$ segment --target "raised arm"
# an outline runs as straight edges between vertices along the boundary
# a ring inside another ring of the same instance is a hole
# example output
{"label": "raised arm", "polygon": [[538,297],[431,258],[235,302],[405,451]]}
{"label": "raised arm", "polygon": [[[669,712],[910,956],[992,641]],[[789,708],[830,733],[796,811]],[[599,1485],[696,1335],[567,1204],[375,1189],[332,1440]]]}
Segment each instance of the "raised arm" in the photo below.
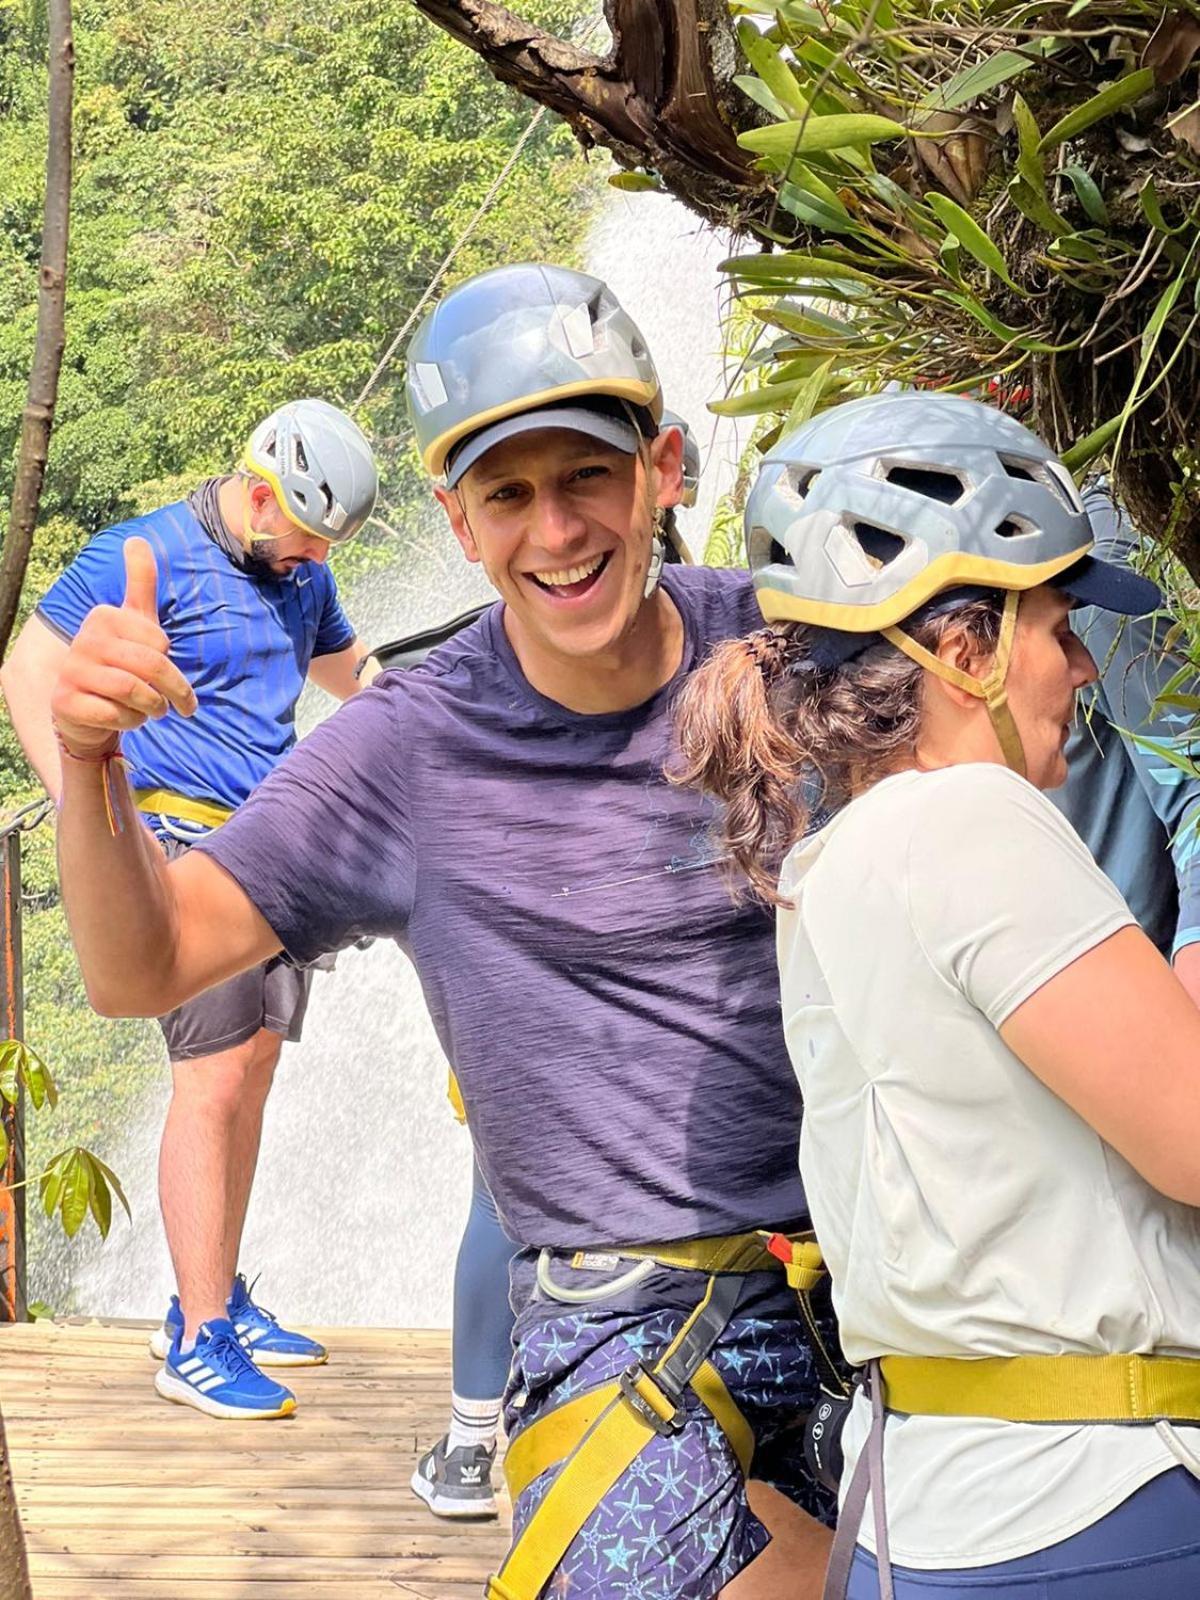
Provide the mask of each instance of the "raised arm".
{"label": "raised arm", "polygon": [[122,606],[95,606],[65,653],[49,705],[62,752],[62,787],[58,833],[59,864],[64,903],[91,1004],[108,1015],[161,1015],[186,998],[278,951],[280,942],[240,887],[214,862],[199,855],[169,866],[140,820],[116,755],[121,731],[140,726],[147,718],[195,711],[195,693],[168,656],[168,640],[157,619],[157,573],[149,545],[136,537],[125,544],[126,592]]}
{"label": "raised arm", "polygon": [[61,786],[59,753],[52,727],[50,705],[54,686],[68,651],[68,643],[35,614],[28,619],[0,669],[0,683],[14,728],[26,756],[48,794],[57,801]]}

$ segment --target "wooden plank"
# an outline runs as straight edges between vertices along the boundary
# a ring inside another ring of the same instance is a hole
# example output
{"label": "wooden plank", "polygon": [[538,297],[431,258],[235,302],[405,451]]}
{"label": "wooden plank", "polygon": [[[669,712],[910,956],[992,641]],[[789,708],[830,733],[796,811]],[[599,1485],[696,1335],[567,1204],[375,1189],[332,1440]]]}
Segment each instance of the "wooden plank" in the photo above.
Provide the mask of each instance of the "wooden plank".
{"label": "wooden plank", "polygon": [[284,1373],[302,1403],[296,1416],[271,1425],[219,1422],[157,1398],[152,1387],[155,1368],[145,1349],[149,1324],[21,1324],[0,1330],[0,1380],[18,1493],[29,1543],[35,1600],[252,1600],[477,1600],[487,1574],[499,1565],[507,1540],[508,1505],[498,1523],[461,1524],[438,1521],[414,1498],[407,1482],[417,1455],[445,1426],[449,1388],[447,1335],[437,1331],[327,1330],[336,1357],[327,1367]]}

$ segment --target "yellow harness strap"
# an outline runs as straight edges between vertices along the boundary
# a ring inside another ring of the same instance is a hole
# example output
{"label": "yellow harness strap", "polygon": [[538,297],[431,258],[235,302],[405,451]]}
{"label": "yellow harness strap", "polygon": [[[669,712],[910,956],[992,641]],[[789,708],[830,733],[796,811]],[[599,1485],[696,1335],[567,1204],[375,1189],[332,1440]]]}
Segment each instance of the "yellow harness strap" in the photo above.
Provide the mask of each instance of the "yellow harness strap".
{"label": "yellow harness strap", "polygon": [[979,699],[984,700],[1007,766],[1024,777],[1026,771],[1024,754],[1018,731],[1007,702],[1006,683],[1020,599],[1019,591],[1009,590],[1005,595],[1000,632],[992,668],[985,678],[977,679],[942,661],[915,641],[899,627],[888,627],[880,630],[885,638],[904,654],[926,670]]}
{"label": "yellow harness strap", "polygon": [[613,1254],[642,1259],[651,1258],[665,1266],[711,1274],[732,1272],[742,1274],[757,1271],[778,1271],[779,1262],[767,1247],[767,1233],[752,1232],[651,1246],[608,1246]]}
{"label": "yellow harness strap", "polygon": [[448,1073],[447,1095],[453,1115],[458,1122],[465,1125],[466,1121],[466,1112],[461,1090],[455,1071],[451,1068]]}
{"label": "yellow harness strap", "polygon": [[[711,1275],[704,1296],[651,1370],[641,1372],[626,1390],[622,1383],[610,1383],[561,1405],[522,1431],[510,1446],[505,1461],[505,1475],[513,1500],[540,1474],[558,1462],[566,1462],[485,1592],[488,1600],[537,1600],[568,1548],[598,1504],[632,1464],[657,1431],[645,1411],[667,1423],[675,1413],[675,1403],[653,1380],[684,1342],[711,1300],[716,1279]],[[688,1382],[727,1436],[744,1473],[748,1473],[754,1446],[753,1434],[714,1366],[706,1359]],[[741,1235],[725,1240],[696,1241],[696,1251],[743,1248],[756,1235]],[[692,1247],[687,1244],[656,1249],[639,1246],[639,1254],[666,1261],[667,1254],[688,1252]]]}
{"label": "yellow harness strap", "polygon": [[193,799],[162,788],[134,789],[134,799],[139,810],[151,814],[160,814],[212,828],[218,828],[233,815],[233,809],[213,802]]}
{"label": "yellow harness strap", "polygon": [[1068,1355],[970,1359],[886,1356],[880,1362],[885,1384],[885,1404],[889,1410],[910,1414],[983,1417],[1016,1422],[1047,1423],[1124,1423],[1154,1421],[1200,1422],[1200,1360],[1137,1355]]}

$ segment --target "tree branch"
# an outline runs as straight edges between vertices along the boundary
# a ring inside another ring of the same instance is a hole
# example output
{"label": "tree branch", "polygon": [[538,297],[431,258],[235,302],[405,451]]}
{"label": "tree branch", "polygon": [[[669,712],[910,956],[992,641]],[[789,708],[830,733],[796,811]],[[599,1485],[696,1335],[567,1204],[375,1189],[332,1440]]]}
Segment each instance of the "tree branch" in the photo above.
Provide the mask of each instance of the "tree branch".
{"label": "tree branch", "polygon": [[625,168],[644,167],[661,174],[667,187],[707,220],[729,227],[752,227],[770,209],[766,183],[737,143],[737,131],[759,121],[757,110],[731,84],[742,63],[725,0],[606,0],[605,11],[614,44],[603,57],[558,38],[491,0],[413,0],[421,12],[483,58],[495,76],[564,117],[585,147],[604,145]]}
{"label": "tree branch", "polygon": [[70,0],[49,0],[49,126],[37,327],[7,532],[0,562],[0,656],[2,660],[13,628],[31,548],[44,477],[65,337],[65,294],[71,182],[73,69],[74,61]]}

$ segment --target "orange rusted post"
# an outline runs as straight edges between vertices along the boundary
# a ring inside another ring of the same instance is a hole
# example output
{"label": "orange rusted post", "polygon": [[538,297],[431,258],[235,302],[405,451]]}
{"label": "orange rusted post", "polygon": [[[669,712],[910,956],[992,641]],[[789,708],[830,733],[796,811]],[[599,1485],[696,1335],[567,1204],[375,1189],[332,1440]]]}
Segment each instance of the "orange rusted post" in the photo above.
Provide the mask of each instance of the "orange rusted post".
{"label": "orange rusted post", "polygon": [[[8,1155],[0,1180],[0,1323],[26,1320],[26,1250],[24,1115],[23,1094],[19,1091],[13,1106],[0,1099],[0,1113],[8,1140]],[[21,927],[21,832],[12,826],[0,839],[0,1038],[17,1040],[23,1037],[23,973]]]}

